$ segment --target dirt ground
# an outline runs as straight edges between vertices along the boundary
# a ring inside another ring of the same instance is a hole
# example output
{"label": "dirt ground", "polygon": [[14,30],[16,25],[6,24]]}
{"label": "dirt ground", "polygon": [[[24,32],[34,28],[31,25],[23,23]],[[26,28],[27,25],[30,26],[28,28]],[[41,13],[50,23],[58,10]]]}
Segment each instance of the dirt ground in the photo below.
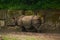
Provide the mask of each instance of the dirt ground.
{"label": "dirt ground", "polygon": [[2,37],[2,38],[6,37],[4,38],[10,38],[7,40],[12,40],[12,38],[17,38],[14,40],[60,40],[60,34],[54,33],[37,33],[25,32],[13,32],[9,33],[0,33],[0,34]]}

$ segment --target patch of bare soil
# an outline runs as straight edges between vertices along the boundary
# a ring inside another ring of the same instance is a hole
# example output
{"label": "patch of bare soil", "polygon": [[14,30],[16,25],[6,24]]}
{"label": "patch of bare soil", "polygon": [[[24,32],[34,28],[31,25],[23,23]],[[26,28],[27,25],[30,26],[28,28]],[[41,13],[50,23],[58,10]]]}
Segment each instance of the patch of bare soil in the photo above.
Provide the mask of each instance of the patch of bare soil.
{"label": "patch of bare soil", "polygon": [[33,39],[38,40],[60,40],[60,34],[55,33],[57,34],[53,33],[37,33],[25,32],[13,32],[9,33],[1,33],[0,36],[1,34],[3,38],[4,36],[10,38],[16,38],[20,40],[35,40]]}

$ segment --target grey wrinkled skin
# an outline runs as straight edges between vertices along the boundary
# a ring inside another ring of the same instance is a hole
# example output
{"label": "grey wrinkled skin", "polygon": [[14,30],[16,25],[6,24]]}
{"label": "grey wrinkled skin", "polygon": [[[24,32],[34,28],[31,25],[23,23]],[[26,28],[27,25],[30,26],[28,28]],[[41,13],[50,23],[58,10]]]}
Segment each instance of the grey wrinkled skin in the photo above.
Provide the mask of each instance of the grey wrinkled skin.
{"label": "grey wrinkled skin", "polygon": [[27,31],[29,28],[33,28],[30,30],[36,29],[38,32],[39,29],[37,28],[39,28],[41,24],[41,20],[39,16],[33,15],[35,16],[32,15],[30,16],[22,16],[18,17],[17,22],[20,27],[22,27],[23,26]]}

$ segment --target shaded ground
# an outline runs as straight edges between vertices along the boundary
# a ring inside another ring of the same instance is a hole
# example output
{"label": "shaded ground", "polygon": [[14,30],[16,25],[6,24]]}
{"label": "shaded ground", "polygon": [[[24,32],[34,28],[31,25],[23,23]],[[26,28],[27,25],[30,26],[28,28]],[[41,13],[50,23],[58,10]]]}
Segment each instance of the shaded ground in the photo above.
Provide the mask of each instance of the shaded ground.
{"label": "shaded ground", "polygon": [[35,33],[23,32],[12,32],[10,33],[1,33],[0,36],[1,34],[4,39],[5,37],[5,40],[60,40],[60,34],[56,34],[52,33],[53,34],[49,33]]}

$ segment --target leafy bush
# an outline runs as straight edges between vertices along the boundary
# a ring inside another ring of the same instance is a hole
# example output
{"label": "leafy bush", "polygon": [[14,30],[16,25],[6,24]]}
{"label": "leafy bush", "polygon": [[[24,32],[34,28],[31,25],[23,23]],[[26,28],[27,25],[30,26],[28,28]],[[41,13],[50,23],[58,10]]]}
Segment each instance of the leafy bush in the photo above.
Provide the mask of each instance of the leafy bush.
{"label": "leafy bush", "polygon": [[0,0],[0,9],[29,9],[33,10],[38,9],[60,9],[60,0]]}

